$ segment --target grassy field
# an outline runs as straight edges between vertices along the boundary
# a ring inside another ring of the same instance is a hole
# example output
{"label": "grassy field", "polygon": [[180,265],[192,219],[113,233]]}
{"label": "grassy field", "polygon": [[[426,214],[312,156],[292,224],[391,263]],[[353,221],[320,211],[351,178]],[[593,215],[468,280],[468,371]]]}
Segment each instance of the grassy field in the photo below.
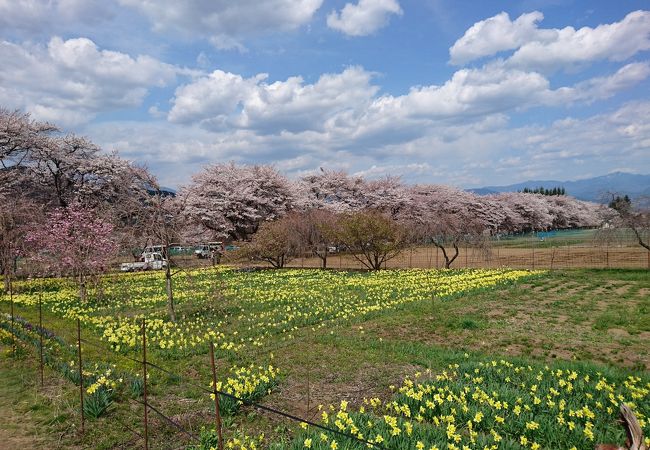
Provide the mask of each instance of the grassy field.
{"label": "grassy field", "polygon": [[[363,429],[361,423],[382,422],[387,448],[418,448],[418,441],[430,447],[458,436],[473,449],[496,444],[501,448],[571,448],[592,448],[587,421],[594,427],[594,439],[621,440],[623,431],[615,421],[616,405],[604,403],[594,419],[575,419],[576,430],[559,433],[557,418],[533,407],[526,417],[504,413],[503,427],[485,404],[459,404],[461,385],[512,398],[510,403],[534,401],[531,386],[537,383],[547,396],[555,388],[574,410],[591,395],[591,408],[597,411],[598,381],[604,375],[619,396],[635,403],[638,413],[650,415],[650,278],[645,270],[578,270],[530,273],[507,271],[383,271],[377,274],[299,270],[248,272],[225,270],[202,270],[176,275],[179,321],[173,325],[166,317],[161,274],[118,275],[107,278],[92,292],[92,302],[80,309],[73,286],[58,280],[17,284],[16,314],[25,320],[17,326],[26,342],[35,337],[29,326],[38,323],[36,301],[41,293],[44,306],[44,327],[53,333],[46,345],[52,361],[66,362],[46,369],[46,389],[40,389],[34,347],[23,343],[17,359],[9,355],[10,340],[4,335],[0,369],[3,382],[1,407],[3,441],[18,449],[33,441],[44,448],[132,448],[143,443],[125,427],[141,431],[139,365],[126,357],[140,357],[139,318],[146,317],[151,360],[181,376],[177,377],[151,369],[151,403],[194,434],[211,425],[213,415],[210,397],[198,387],[211,385],[207,342],[216,341],[219,379],[230,382],[231,391],[304,418],[323,419],[318,405],[336,405],[331,415],[345,416],[369,439],[381,429]],[[227,438],[248,448],[306,448],[331,448],[333,436],[323,440],[315,429],[304,430],[288,420],[246,406],[226,405],[225,429]],[[98,419],[88,419],[86,434],[78,435],[78,391],[74,385],[74,349],[76,316],[82,320],[82,336],[94,344],[83,345],[88,380],[111,393],[112,403]],[[421,407],[410,395],[419,390],[431,393],[440,388],[454,399],[447,406],[424,413],[421,421],[390,409],[393,401],[410,406],[414,413]],[[151,413],[151,448],[184,448],[191,440]],[[571,393],[562,391],[556,370],[574,372],[581,381]],[[504,374],[517,367],[530,373],[509,390]],[[450,416],[453,408],[456,431],[447,434],[449,422],[433,426],[438,419]],[[390,434],[396,428],[380,418],[388,415],[398,421],[400,436]],[[366,448],[340,439],[337,448]],[[552,440],[554,435],[564,436],[565,447]],[[8,311],[8,297],[3,297],[3,311]],[[437,379],[445,371],[453,377]],[[364,399],[376,399],[364,408]],[[236,368],[253,366],[247,373]],[[407,438],[408,426],[415,427]],[[343,423],[349,433],[352,425]]]}

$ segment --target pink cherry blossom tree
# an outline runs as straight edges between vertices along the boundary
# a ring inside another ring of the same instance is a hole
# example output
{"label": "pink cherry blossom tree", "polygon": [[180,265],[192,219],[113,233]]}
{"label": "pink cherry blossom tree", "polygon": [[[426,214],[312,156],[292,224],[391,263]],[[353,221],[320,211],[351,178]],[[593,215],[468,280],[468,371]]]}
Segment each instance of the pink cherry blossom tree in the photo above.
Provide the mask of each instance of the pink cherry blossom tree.
{"label": "pink cherry blossom tree", "polygon": [[73,203],[66,208],[57,208],[49,213],[45,222],[35,226],[27,234],[26,240],[34,260],[42,266],[48,272],[69,275],[75,278],[79,286],[79,298],[82,303],[86,303],[86,282],[89,276],[106,271],[115,255],[117,248],[112,236],[113,226],[101,218],[93,211],[77,203]]}

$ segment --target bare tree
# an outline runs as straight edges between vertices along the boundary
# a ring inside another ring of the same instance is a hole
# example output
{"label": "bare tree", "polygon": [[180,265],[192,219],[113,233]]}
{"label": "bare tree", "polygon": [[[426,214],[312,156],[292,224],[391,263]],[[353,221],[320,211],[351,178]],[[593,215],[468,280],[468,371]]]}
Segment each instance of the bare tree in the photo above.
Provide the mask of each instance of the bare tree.
{"label": "bare tree", "polygon": [[165,269],[165,282],[167,297],[167,307],[170,320],[176,321],[176,317],[173,287],[173,277],[177,272],[172,272],[174,264],[169,251],[171,243],[191,239],[186,212],[186,198],[182,196],[170,196],[161,191],[159,187],[156,185],[151,187],[152,192],[147,202],[148,215],[144,218],[144,234],[153,240],[152,244],[162,245],[165,258],[167,262]]}
{"label": "bare tree", "polygon": [[291,260],[296,254],[300,244],[297,236],[292,226],[294,222],[290,217],[285,217],[273,222],[266,222],[260,225],[258,232],[253,236],[252,241],[243,248],[242,255],[253,260],[264,261],[269,263],[273,268],[283,268],[287,262]]}
{"label": "bare tree", "polygon": [[[638,244],[650,252],[650,210],[646,208],[642,208],[636,205],[626,196],[622,197],[618,196],[613,196],[612,200],[609,205],[612,208],[619,214],[618,220],[614,223],[620,227],[631,229]],[[647,203],[642,199],[638,199],[636,202],[638,205]]]}
{"label": "bare tree", "polygon": [[387,261],[397,256],[402,250],[406,242],[407,233],[403,226],[392,219],[375,210],[366,210],[342,215],[335,226],[330,232],[332,237],[350,251],[354,258],[370,270],[380,270],[382,265]]}
{"label": "bare tree", "polygon": [[294,212],[289,214],[286,218],[287,225],[296,235],[299,240],[299,245],[301,250],[308,252],[320,259],[322,268],[327,268],[327,261],[329,254],[329,249],[332,243],[330,231],[336,222],[336,214],[328,210],[316,209],[311,209],[304,212]]}

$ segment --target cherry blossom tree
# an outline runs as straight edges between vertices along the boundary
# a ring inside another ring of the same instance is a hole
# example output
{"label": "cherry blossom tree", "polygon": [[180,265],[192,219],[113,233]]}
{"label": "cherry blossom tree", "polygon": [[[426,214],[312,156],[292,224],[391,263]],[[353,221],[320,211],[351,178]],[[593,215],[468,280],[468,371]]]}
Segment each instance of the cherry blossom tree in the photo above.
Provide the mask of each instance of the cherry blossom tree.
{"label": "cherry blossom tree", "polygon": [[53,207],[64,207],[76,201],[93,208],[103,205],[122,203],[130,197],[141,196],[146,190],[143,175],[146,171],[121,158],[116,153],[106,154],[99,147],[86,138],[71,134],[62,135],[54,125],[34,121],[26,114],[0,109],[0,179],[3,185],[0,190],[12,189],[45,205]]}
{"label": "cherry blossom tree", "polygon": [[519,224],[520,230],[512,230],[513,232],[520,231],[528,231],[545,230],[551,228],[553,223],[553,217],[550,210],[550,206],[547,200],[546,196],[540,194],[507,192],[509,193],[501,193],[494,196],[492,198],[504,204],[512,211],[519,216],[514,222]]}
{"label": "cherry blossom tree", "polygon": [[44,269],[52,273],[60,273],[70,275],[77,280],[79,287],[79,298],[82,303],[86,303],[86,282],[89,276],[103,272],[108,269],[110,263],[115,256],[117,248],[112,236],[113,226],[98,216],[96,212],[77,203],[73,203],[66,208],[57,208],[49,213],[44,223],[35,225],[27,234],[26,238],[31,254],[36,262],[42,264]]}
{"label": "cherry blossom tree", "polygon": [[21,166],[23,162],[30,156],[30,153],[33,149],[42,147],[50,135],[58,130],[54,125],[47,123],[35,121],[31,119],[30,115],[19,111],[10,111],[4,108],[0,108],[0,165],[3,169],[16,168]]}
{"label": "cherry blossom tree", "polygon": [[449,186],[435,185],[418,185],[411,188],[411,203],[408,209],[404,210],[401,216],[404,221],[409,224],[411,239],[417,242],[432,243],[441,250],[445,261],[445,267],[449,269],[458,256],[460,245],[465,244],[482,247],[487,246],[487,241],[484,237],[486,233],[490,234],[497,225],[504,217],[504,211],[495,207],[494,201]]}
{"label": "cherry blossom tree", "polygon": [[293,200],[292,186],[286,178],[277,172],[273,167],[260,165],[252,166],[239,166],[232,163],[211,165],[192,177],[192,183],[181,190],[181,194],[187,198],[187,211],[190,218],[212,232],[215,238],[230,238],[234,240],[243,240],[255,233],[262,222],[277,219],[291,209]]}
{"label": "cherry blossom tree", "polygon": [[412,200],[411,192],[409,191],[408,187],[404,185],[399,177],[388,176],[378,179],[365,182],[363,189],[363,195],[365,203],[364,207],[381,211],[393,218],[399,217],[400,213],[411,204]]}
{"label": "cherry blossom tree", "polygon": [[304,176],[296,182],[295,188],[297,193],[296,206],[301,210],[314,209],[326,209],[337,213],[357,211],[367,206],[366,195],[367,186],[363,178],[349,175],[343,171],[328,170],[321,168],[319,172]]}
{"label": "cherry blossom tree", "polygon": [[25,235],[28,229],[28,225],[40,216],[40,211],[37,205],[33,202],[14,195],[6,195],[0,194],[0,272],[4,278],[4,288],[5,292],[9,292],[11,280],[14,276],[16,271],[18,258],[25,253],[24,244]]}

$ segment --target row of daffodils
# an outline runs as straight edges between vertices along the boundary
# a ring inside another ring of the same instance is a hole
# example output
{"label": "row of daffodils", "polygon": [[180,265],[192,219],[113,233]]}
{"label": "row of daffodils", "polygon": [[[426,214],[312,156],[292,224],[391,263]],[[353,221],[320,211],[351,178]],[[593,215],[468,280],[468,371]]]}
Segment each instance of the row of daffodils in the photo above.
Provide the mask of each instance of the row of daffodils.
{"label": "row of daffodils", "polygon": [[181,320],[172,323],[167,317],[164,283],[159,273],[117,275],[104,280],[94,292],[94,300],[85,305],[79,304],[75,285],[59,280],[34,280],[17,284],[15,303],[34,306],[41,297],[44,306],[59,316],[72,319],[79,318],[85,326],[92,328],[117,351],[133,349],[139,345],[142,319],[146,319],[148,343],[152,348],[178,356],[206,352],[208,343],[213,341],[220,352],[238,353],[249,347],[262,347],[272,340],[291,340],[296,331],[307,326],[316,329],[362,319],[371,315],[400,308],[407,304],[436,297],[450,297],[472,290],[491,287],[499,283],[515,281],[532,274],[528,271],[502,270],[471,270],[457,271],[411,270],[382,271],[373,273],[303,270],[245,272],[226,267],[188,272],[175,278],[175,301],[180,312],[189,304],[191,312],[183,313]]}

